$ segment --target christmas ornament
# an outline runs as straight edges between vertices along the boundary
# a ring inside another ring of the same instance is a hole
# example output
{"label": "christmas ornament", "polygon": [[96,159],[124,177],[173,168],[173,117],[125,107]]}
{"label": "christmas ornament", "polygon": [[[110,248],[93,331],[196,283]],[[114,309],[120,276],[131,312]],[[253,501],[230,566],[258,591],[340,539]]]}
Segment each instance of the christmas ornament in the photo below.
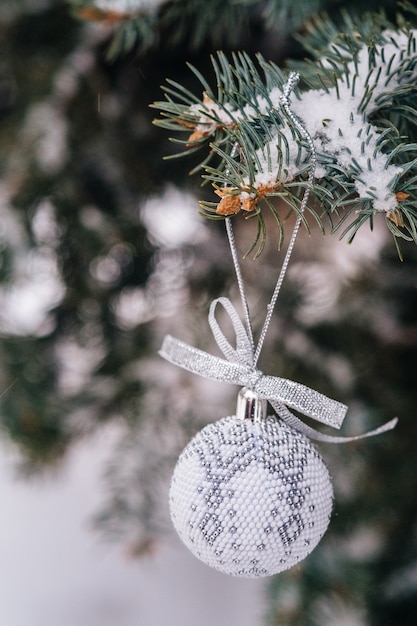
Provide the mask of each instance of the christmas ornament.
{"label": "christmas ornament", "polygon": [[[236,416],[227,417],[207,426],[190,442],[181,455],[174,472],[170,493],[170,506],[173,523],[184,544],[199,558],[209,565],[227,574],[249,577],[267,576],[285,570],[304,558],[317,544],[328,526],[332,506],[333,492],[329,473],[321,457],[305,436],[273,417],[265,417],[263,402],[251,390],[243,389],[240,394]],[[255,402],[255,418],[249,407]]]}
{"label": "christmas ornament", "polygon": [[[217,343],[225,359],[213,356],[170,336],[165,337],[160,353],[163,358],[189,371],[216,381],[240,385],[236,413],[207,426],[191,440],[180,456],[174,471],[169,496],[172,521],[181,539],[194,554],[208,565],[230,575],[249,577],[269,576],[287,569],[304,559],[316,546],[327,529],[332,509],[333,491],[329,473],[321,457],[309,439],[339,443],[379,434],[395,427],[396,419],[370,432],[354,437],[336,437],[318,432],[293,414],[288,407],[319,422],[335,428],[341,427],[347,410],[347,406],[294,381],[265,375],[256,367],[297,235],[313,178],[316,159],[313,141],[300,120],[290,110],[289,95],[298,78],[292,73],[282,96],[282,105],[293,124],[305,138],[310,148],[312,166],[297,220],[256,348],[254,344],[247,301],[230,219],[225,220],[245,318],[244,325],[232,303],[224,297],[214,300],[210,306],[209,323]],[[236,336],[235,347],[227,340],[216,319],[216,307],[221,305],[229,317]],[[278,416],[266,416],[267,400]]]}

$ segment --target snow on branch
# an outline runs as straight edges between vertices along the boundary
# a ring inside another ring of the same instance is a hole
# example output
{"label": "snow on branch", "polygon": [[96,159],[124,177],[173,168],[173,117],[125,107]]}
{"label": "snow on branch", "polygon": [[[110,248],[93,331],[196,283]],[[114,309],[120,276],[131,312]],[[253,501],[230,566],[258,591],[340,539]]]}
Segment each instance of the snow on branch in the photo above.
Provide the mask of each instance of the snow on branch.
{"label": "snow on branch", "polygon": [[[417,123],[417,57],[416,30],[384,30],[376,41],[335,41],[315,63],[315,72],[322,87],[297,92],[292,98],[292,111],[303,121],[315,144],[318,160],[314,196],[333,223],[335,214],[339,219],[335,229],[350,220],[342,235],[349,233],[350,241],[361,224],[372,221],[376,214],[383,214],[393,235],[417,242],[417,216],[415,198],[417,178],[417,145],[409,139]],[[282,223],[269,197],[280,194],[295,210],[309,165],[308,147],[279,103],[286,77],[278,67],[258,56],[258,66],[245,54],[233,55],[232,64],[220,52],[213,62],[218,88],[216,96],[197,70],[193,70],[204,84],[203,102],[175,83],[166,88],[168,102],[154,103],[164,118],[155,122],[170,129],[190,131],[185,143],[188,152],[198,149],[210,139],[210,154],[203,164],[206,178],[213,184],[220,201],[202,205],[210,215],[217,218],[242,212],[255,213],[262,222],[261,201],[266,201],[282,228]],[[306,74],[314,72],[310,61]],[[217,163],[212,166],[213,154],[217,156]],[[262,239],[262,223],[257,235]],[[311,208],[317,220],[323,219]]]}

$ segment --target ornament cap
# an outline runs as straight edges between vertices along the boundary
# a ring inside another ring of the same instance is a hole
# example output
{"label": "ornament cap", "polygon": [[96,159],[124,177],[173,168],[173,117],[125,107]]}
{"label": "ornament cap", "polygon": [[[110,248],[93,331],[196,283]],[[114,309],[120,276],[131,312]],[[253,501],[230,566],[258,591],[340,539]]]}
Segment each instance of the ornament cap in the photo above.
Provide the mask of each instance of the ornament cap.
{"label": "ornament cap", "polygon": [[236,413],[236,417],[243,420],[248,419],[254,422],[259,422],[265,419],[267,415],[267,401],[261,398],[252,390],[244,386],[239,392],[237,399]]}

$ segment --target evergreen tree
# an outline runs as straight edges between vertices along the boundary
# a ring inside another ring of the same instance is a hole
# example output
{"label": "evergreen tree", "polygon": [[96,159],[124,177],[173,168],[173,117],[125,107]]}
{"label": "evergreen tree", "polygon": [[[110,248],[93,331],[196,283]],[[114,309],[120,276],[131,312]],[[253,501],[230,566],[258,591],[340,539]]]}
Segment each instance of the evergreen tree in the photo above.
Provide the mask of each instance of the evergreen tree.
{"label": "evergreen tree", "polygon": [[[319,159],[309,208],[263,355],[263,369],[304,383],[349,405],[348,434],[362,432],[398,415],[401,423],[392,434],[344,446],[320,445],[334,480],[336,499],[332,523],[322,543],[302,565],[268,582],[268,623],[301,626],[347,623],[375,626],[415,624],[417,601],[414,580],[417,550],[414,362],[416,358],[416,89],[415,10],[411,4],[366,4],[357,1],[341,14],[340,3],[177,0],[163,3],[78,1],[67,5],[51,2],[0,3],[2,65],[0,74],[1,230],[0,292],[2,301],[0,345],[1,419],[4,434],[22,449],[22,464],[31,470],[59,461],[74,441],[111,419],[123,422],[123,434],[106,475],[107,498],[96,520],[100,529],[142,553],[169,528],[162,491],[183,442],[203,424],[223,416],[212,414],[234,404],[233,390],[202,404],[200,382],[172,372],[156,357],[162,336],[168,329],[209,351],[212,343],[204,323],[208,301],[235,288],[223,224],[225,215],[232,217],[241,251],[261,258],[243,263],[256,327],[274,283],[290,220],[297,213],[311,163],[308,146],[280,105],[280,96],[291,69],[301,74],[291,105],[314,139]],[[152,196],[169,212],[167,195],[158,196],[162,187],[176,184],[200,199],[205,219],[199,225],[203,237],[164,247],[154,234],[152,217],[141,210]],[[161,113],[153,127],[151,101]],[[163,101],[158,85],[168,76]],[[166,129],[176,138],[169,144]]]}

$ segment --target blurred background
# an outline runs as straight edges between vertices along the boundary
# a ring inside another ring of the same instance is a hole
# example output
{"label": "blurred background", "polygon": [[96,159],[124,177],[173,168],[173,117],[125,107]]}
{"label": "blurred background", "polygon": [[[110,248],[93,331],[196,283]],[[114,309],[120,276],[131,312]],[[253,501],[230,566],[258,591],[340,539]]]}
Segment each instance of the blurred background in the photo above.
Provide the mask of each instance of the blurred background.
{"label": "blurred background", "polygon": [[[120,30],[116,12],[128,11],[128,2],[69,3],[51,0],[0,0],[0,495],[0,623],[6,626],[205,626],[213,623],[246,626],[409,626],[417,624],[417,456],[416,452],[417,252],[414,244],[403,244],[402,263],[381,219],[372,233],[364,229],[350,245],[312,227],[312,234],[300,234],[260,363],[265,372],[297,380],[350,405],[343,434],[359,434],[398,415],[400,423],[390,434],[345,445],[319,445],[334,479],[335,505],[331,526],[317,549],[295,569],[265,580],[238,580],[209,569],[188,553],[170,527],[167,498],[170,476],[181,448],[204,425],[234,412],[236,389],[205,381],[164,362],[157,353],[166,332],[209,351],[215,350],[206,318],[210,299],[223,295],[239,298],[223,224],[206,220],[198,214],[198,200],[209,196],[198,175],[189,176],[194,158],[163,160],[176,151],[166,132],[151,123],[156,114],[148,105],[163,98],[159,85],[168,77],[198,92],[201,87],[185,63],[191,62],[211,81],[210,56],[215,50],[257,52],[283,66],[306,55],[302,48],[303,22],[324,9],[336,19],[343,8],[360,18],[363,2],[209,2],[213,10],[202,15],[198,0],[166,2],[160,21],[154,16],[160,2],[143,2],[143,18],[135,33]],[[259,328],[282,261],[270,224],[267,249],[259,260],[242,263],[255,327]],[[236,235],[242,256],[253,236],[253,224],[236,219]],[[394,13],[395,2],[368,2],[366,8]]]}

